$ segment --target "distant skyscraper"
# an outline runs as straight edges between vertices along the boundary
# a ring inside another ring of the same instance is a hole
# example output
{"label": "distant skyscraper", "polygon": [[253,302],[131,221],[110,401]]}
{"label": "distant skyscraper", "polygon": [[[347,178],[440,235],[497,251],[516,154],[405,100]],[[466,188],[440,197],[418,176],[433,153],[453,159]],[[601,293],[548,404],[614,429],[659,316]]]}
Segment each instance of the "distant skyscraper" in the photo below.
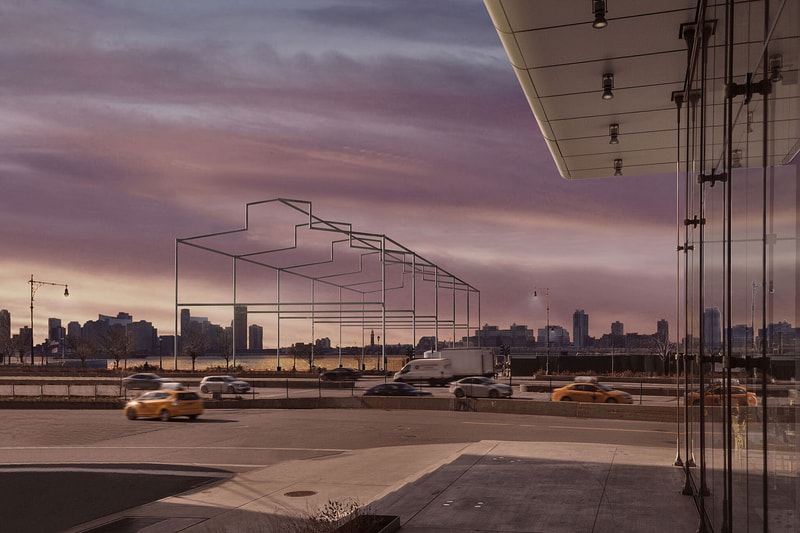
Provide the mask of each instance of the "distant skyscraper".
{"label": "distant skyscraper", "polygon": [[181,334],[188,332],[189,328],[189,324],[191,320],[191,315],[189,309],[181,309],[180,314],[180,330]]}
{"label": "distant skyscraper", "polygon": [[152,323],[142,320],[128,325],[128,331],[131,336],[134,353],[147,354],[155,353],[158,346],[158,336],[157,329],[153,327]]}
{"label": "distant skyscraper", "polygon": [[10,341],[11,337],[11,319],[10,312],[3,308],[0,312],[0,348],[3,348]]}
{"label": "distant skyscraper", "polygon": [[722,344],[721,315],[719,308],[714,307],[704,309],[703,318],[702,337],[706,350],[718,350]]}
{"label": "distant skyscraper", "polygon": [[52,341],[59,341],[65,334],[65,332],[61,325],[61,320],[58,318],[48,318],[48,338]]}
{"label": "distant skyscraper", "polygon": [[620,337],[624,336],[624,328],[623,323],[619,322],[620,321],[616,321],[611,324],[611,335]]}
{"label": "distant skyscraper", "polygon": [[247,306],[243,305],[234,305],[234,318],[233,323],[234,337],[235,339],[234,344],[236,352],[244,352],[247,348],[247,320],[248,316],[247,311]]}
{"label": "distant skyscraper", "polygon": [[657,330],[656,334],[658,338],[668,342],[669,340],[669,328],[667,320],[662,319],[657,322]]}
{"label": "distant skyscraper", "polygon": [[263,351],[263,327],[255,324],[249,326],[249,349],[256,351]]}
{"label": "distant skyscraper", "polygon": [[82,329],[80,323],[76,321],[70,321],[67,326],[67,334],[68,336],[76,339],[81,337],[82,333]]}
{"label": "distant skyscraper", "polygon": [[5,358],[7,355],[10,362],[12,356],[10,343],[11,343],[11,328],[10,312],[3,308],[0,312],[0,364],[4,364],[6,362]]}
{"label": "distant skyscraper", "polygon": [[573,341],[575,349],[581,349],[585,347],[587,343],[589,335],[588,325],[589,317],[583,310],[576,310],[573,315]]}

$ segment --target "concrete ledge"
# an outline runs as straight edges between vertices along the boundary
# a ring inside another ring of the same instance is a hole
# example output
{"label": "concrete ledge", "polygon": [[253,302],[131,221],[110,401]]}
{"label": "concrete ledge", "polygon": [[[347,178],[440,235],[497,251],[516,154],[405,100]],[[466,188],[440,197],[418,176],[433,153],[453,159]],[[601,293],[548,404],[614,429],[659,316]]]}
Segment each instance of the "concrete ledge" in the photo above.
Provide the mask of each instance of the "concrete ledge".
{"label": "concrete ledge", "polygon": [[358,408],[400,410],[440,410],[501,413],[584,418],[596,418],[676,422],[676,412],[675,407],[608,404],[592,404],[576,402],[546,402],[527,400],[499,399],[456,398],[382,397],[354,397],[336,397],[285,399],[266,399],[246,400],[226,399],[219,401],[205,401],[206,409],[223,408],[303,409],[354,409]]}

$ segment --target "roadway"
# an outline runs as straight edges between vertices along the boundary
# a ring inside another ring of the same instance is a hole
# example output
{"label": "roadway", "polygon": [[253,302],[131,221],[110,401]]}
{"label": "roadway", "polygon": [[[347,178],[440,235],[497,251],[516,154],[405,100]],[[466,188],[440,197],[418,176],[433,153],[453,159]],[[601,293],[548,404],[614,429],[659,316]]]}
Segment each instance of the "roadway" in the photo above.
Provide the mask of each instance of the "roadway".
{"label": "roadway", "polygon": [[[0,383],[0,397],[112,397],[129,398],[138,396],[142,391],[127,391],[118,383],[111,383],[108,378],[49,377],[45,379],[39,376],[21,376],[3,379]],[[253,380],[255,385],[249,393],[243,394],[244,397],[273,398],[303,398],[323,396],[360,396],[369,388],[379,383],[392,380],[388,377],[366,376],[355,382],[353,387],[338,387],[306,378],[276,378],[264,379],[260,378]],[[534,381],[521,379],[498,378],[501,383],[511,383],[514,388],[514,397],[539,401],[549,401],[550,395],[548,391],[572,382],[560,379]],[[674,404],[676,396],[659,394],[665,385],[644,383],[640,384],[605,382],[611,386],[631,393],[634,397],[634,403],[655,405],[664,404]],[[423,386],[422,389],[430,391],[437,397],[451,397],[447,387],[431,387]],[[175,378],[187,385],[192,390],[197,390],[199,378],[189,379]],[[538,390],[544,388],[545,392],[537,392],[534,387]],[[202,395],[208,399],[212,395]]]}
{"label": "roadway", "polygon": [[[298,486],[298,479],[310,476],[322,499],[298,502],[296,510],[327,498],[356,496],[360,501],[369,501],[379,491],[394,486],[393,502],[403,494],[400,487],[441,455],[491,442],[537,449],[542,454],[567,449],[565,444],[583,446],[580,461],[589,458],[594,450],[605,455],[609,450],[640,449],[656,454],[662,466],[669,465],[674,455],[676,437],[674,424],[617,420],[577,419],[510,414],[437,411],[322,410],[218,410],[208,411],[196,421],[128,421],[121,411],[71,410],[4,410],[0,438],[0,449],[5,467],[0,468],[0,483],[8,489],[0,501],[0,517],[4,517],[4,530],[42,532],[69,530],[89,531],[80,524],[101,523],[109,515],[126,516],[126,509],[138,508],[136,521],[127,531],[143,530],[159,511],[142,511],[141,505],[187,490],[196,491],[193,502],[214,491],[236,480],[281,468],[296,478],[285,486]],[[336,477],[360,476],[366,480],[344,493],[334,486]],[[342,471],[336,464],[356,465],[349,455],[358,453],[357,471]],[[241,491],[258,491],[257,486],[236,486],[237,499],[243,497]],[[194,515],[180,517],[195,524],[202,520]],[[567,470],[574,475],[579,471],[574,465]],[[223,505],[218,494],[215,506]],[[324,475],[326,466],[335,469]]]}

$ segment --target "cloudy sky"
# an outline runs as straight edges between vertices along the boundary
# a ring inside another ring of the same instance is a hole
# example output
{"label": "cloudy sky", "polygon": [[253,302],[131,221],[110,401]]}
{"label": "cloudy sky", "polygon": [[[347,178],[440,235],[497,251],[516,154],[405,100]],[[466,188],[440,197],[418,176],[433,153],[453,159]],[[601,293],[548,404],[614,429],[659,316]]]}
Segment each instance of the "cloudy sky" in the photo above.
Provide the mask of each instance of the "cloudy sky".
{"label": "cloudy sky", "polygon": [[674,176],[629,177],[568,182],[558,174],[482,2],[475,0],[287,0],[55,1],[6,2],[0,9],[0,200],[0,307],[11,311],[13,332],[29,323],[30,278],[69,285],[71,297],[65,300],[57,287],[41,287],[36,294],[36,341],[42,341],[47,316],[82,322],[123,310],[154,324],[162,335],[173,333],[175,239],[239,227],[245,203],[281,197],[311,201],[319,217],[352,223],[357,230],[385,234],[472,284],[481,291],[481,322],[507,327],[512,323],[544,328],[545,302],[531,296],[535,287],[550,289],[550,322],[570,329],[573,310],[583,309],[590,315],[590,335],[601,336],[618,319],[628,332],[652,333],[661,317],[673,324],[675,256]]}

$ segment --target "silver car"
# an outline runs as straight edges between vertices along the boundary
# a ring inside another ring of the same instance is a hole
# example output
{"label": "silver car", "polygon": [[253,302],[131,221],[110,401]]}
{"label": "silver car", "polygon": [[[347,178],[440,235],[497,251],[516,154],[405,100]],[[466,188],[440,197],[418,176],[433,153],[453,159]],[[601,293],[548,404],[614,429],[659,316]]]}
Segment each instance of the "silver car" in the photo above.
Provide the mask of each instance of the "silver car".
{"label": "silver car", "polygon": [[229,375],[215,375],[213,376],[207,376],[202,379],[200,383],[200,389],[202,393],[244,393],[249,391],[251,387],[249,383]]}
{"label": "silver car", "polygon": [[124,387],[129,390],[156,390],[161,388],[166,383],[172,382],[172,379],[163,378],[153,373],[137,373],[126,377],[121,381]]}
{"label": "silver car", "polygon": [[481,376],[468,377],[449,384],[449,391],[458,398],[470,397],[509,398],[512,396],[512,387],[489,378]]}

